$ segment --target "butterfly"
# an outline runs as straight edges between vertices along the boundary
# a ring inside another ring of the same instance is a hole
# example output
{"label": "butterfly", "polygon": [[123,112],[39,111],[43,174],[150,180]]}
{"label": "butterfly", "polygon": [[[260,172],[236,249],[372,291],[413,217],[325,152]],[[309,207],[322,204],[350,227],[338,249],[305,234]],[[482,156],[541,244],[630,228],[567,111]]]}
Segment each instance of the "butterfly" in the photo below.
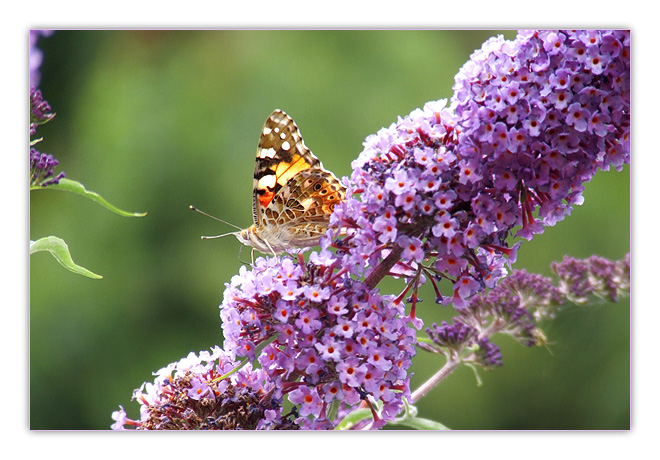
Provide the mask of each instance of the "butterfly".
{"label": "butterfly", "polygon": [[332,172],[326,170],[320,161],[307,147],[297,126],[291,117],[281,110],[275,110],[267,119],[262,130],[257,150],[254,174],[253,199],[253,224],[249,227],[233,233],[240,242],[261,252],[274,254],[317,245],[320,239],[327,231],[330,216],[335,206],[344,200],[346,189]]}

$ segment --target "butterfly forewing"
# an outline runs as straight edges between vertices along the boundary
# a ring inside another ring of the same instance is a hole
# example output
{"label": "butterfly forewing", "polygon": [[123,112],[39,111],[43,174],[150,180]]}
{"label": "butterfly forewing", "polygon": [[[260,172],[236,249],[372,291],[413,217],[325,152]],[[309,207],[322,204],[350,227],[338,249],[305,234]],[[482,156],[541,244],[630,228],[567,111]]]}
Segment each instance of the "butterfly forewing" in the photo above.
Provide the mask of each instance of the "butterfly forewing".
{"label": "butterfly forewing", "polygon": [[324,169],[323,165],[305,145],[299,130],[295,123],[287,114],[280,110],[275,110],[267,119],[261,134],[258,146],[254,174],[253,207],[254,224],[244,236],[249,238],[238,238],[244,243],[261,250],[266,246],[272,252],[281,252],[285,250],[316,245],[327,229],[330,214],[335,205],[345,198],[345,188],[332,173]]}

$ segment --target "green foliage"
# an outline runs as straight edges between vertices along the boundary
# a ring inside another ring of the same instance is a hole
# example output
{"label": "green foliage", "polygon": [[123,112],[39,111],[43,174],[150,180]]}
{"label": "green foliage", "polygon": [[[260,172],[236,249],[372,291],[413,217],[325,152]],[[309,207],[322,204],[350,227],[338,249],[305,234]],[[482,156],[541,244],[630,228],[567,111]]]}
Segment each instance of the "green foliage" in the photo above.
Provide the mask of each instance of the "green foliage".
{"label": "green foliage", "polygon": [[102,277],[74,263],[70,254],[67,244],[60,238],[53,236],[48,236],[35,241],[30,241],[30,255],[37,252],[44,251],[50,252],[57,261],[64,267],[72,272],[86,276],[93,279],[101,279]]}
{"label": "green foliage", "polygon": [[[103,277],[75,264],[72,259],[67,244],[60,238],[53,236],[49,236],[30,243],[30,254],[41,251],[49,251],[53,256],[62,266],[71,271],[94,279],[101,279]],[[71,192],[85,197],[124,217],[141,217],[146,215],[146,212],[142,213],[124,211],[111,204],[101,197],[98,193],[86,190],[84,186],[79,182],[64,178],[61,178],[57,184],[52,184],[46,187],[36,186],[32,186],[29,190],[58,190]]]}
{"label": "green foliage", "polygon": [[405,419],[398,422],[393,422],[388,424],[388,426],[399,427],[397,426],[402,426],[410,428],[417,430],[436,430],[445,431],[450,429],[435,421],[423,418],[417,417],[409,417]]}
{"label": "green foliage", "polygon": [[132,212],[124,211],[111,204],[96,192],[89,191],[79,182],[65,178],[60,179],[58,184],[53,184],[46,187],[33,186],[30,190],[58,190],[71,192],[88,198],[115,213],[125,217],[142,217],[146,215],[146,212]]}

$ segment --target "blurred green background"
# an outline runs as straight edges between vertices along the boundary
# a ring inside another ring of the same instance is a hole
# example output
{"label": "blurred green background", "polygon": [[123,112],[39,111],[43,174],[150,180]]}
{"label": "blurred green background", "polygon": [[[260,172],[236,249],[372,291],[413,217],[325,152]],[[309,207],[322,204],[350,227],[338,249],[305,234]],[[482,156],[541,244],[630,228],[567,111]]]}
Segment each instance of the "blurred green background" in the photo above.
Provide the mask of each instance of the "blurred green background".
{"label": "blurred green background", "polygon": [[[30,428],[35,429],[109,429],[112,413],[121,403],[131,417],[138,418],[138,404],[130,401],[133,389],[153,379],[152,372],[187,355],[222,343],[219,309],[224,286],[239,269],[239,243],[232,237],[202,242],[199,236],[226,232],[232,229],[188,210],[189,203],[242,227],[250,226],[253,163],[260,129],[273,108],[282,108],[296,120],[308,145],[337,176],[349,175],[366,136],[431,100],[451,97],[454,74],[482,42],[499,32],[512,39],[515,32],[472,31],[59,31],[38,43],[44,54],[41,89],[58,116],[36,133],[44,138],[40,150],[54,154],[69,178],[77,180],[124,210],[149,212],[145,218],[122,218],[83,198],[55,191],[35,191],[30,193],[30,238],[56,235],[67,241],[75,262],[105,277],[99,282],[68,272],[44,252],[30,257]],[[460,368],[419,404],[420,415],[440,421],[453,429],[628,429],[630,425],[630,308],[628,301],[565,311],[544,330],[552,346],[528,350],[507,337],[498,338],[504,357],[504,367],[481,375],[484,384],[478,386],[470,369]],[[586,188],[584,205],[575,209],[570,217],[521,247],[516,267],[550,275],[549,264],[567,254],[580,258],[594,254],[613,259],[622,258],[630,246],[630,174],[627,166],[623,172],[600,172]],[[441,366],[443,359],[420,351],[413,364],[413,390]],[[427,324],[451,317],[451,309],[435,305],[427,285],[417,312]],[[393,282],[380,285],[385,292],[398,293],[402,285]]]}

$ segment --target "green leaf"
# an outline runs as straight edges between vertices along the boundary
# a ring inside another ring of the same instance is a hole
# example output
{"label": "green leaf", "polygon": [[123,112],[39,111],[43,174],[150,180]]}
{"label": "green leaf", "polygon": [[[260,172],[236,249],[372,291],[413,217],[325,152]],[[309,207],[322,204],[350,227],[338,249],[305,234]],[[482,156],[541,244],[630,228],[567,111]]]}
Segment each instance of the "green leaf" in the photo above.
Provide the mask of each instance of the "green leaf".
{"label": "green leaf", "polygon": [[340,405],[340,401],[337,399],[333,399],[331,403],[327,406],[326,417],[329,420],[333,420],[336,418],[338,410]]}
{"label": "green leaf", "polygon": [[407,418],[397,421],[388,422],[388,425],[393,426],[401,425],[418,430],[450,430],[449,428],[438,422],[431,420],[423,418],[417,417],[407,417]]}
{"label": "green leaf", "polygon": [[[249,358],[246,358],[231,370],[224,374],[220,376],[213,379],[214,382],[222,380],[230,376],[239,370],[243,367],[249,362]],[[261,355],[261,351],[269,344],[273,342],[278,337],[275,335],[259,344],[255,349],[255,358]]]}
{"label": "green leaf", "polygon": [[220,381],[229,377],[235,373],[248,363],[248,358],[245,358],[245,359],[232,369],[226,373],[220,376],[213,379],[212,381],[215,382]]}
{"label": "green leaf", "polygon": [[47,251],[51,253],[60,264],[72,272],[96,279],[104,278],[74,263],[69,252],[67,244],[60,238],[53,236],[48,236],[35,241],[30,241],[30,254],[31,254],[41,251]]}
{"label": "green leaf", "polygon": [[80,195],[88,198],[94,201],[112,211],[122,216],[129,217],[141,217],[146,215],[146,212],[129,212],[121,210],[108,202],[97,193],[92,191],[88,191],[81,183],[65,178],[60,179],[58,184],[51,184],[46,187],[32,186],[30,190],[40,190],[49,189],[73,192]]}
{"label": "green leaf", "polygon": [[372,419],[372,413],[370,409],[357,409],[346,415],[342,420],[335,428],[335,430],[345,430],[349,429],[357,423],[365,419]]}

